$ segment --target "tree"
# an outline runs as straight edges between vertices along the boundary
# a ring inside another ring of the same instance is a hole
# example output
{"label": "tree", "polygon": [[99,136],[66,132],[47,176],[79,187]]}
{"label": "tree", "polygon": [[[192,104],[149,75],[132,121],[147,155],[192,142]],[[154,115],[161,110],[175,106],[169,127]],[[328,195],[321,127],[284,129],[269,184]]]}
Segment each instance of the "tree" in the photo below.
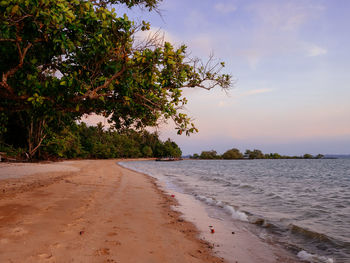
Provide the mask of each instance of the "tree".
{"label": "tree", "polygon": [[324,155],[323,154],[319,154],[314,158],[319,159],[323,159],[324,157]]}
{"label": "tree", "polygon": [[202,151],[200,155],[200,159],[218,159],[218,156],[216,151],[214,150],[210,150],[212,151]]}
{"label": "tree", "polygon": [[199,159],[200,156],[196,153],[194,153],[193,156],[189,157],[192,159]]}
{"label": "tree", "polygon": [[243,157],[243,155],[238,149],[234,148],[233,149],[227,150],[222,156],[223,159],[242,159]]}
{"label": "tree", "polygon": [[[158,157],[180,157],[182,153],[177,144],[169,139],[163,143],[156,133],[151,134],[145,131],[139,132],[131,129],[127,130],[119,131],[109,129],[109,130],[104,129],[102,123],[95,126],[87,127],[86,123],[78,124],[74,124],[67,126],[61,131],[55,134],[51,134],[48,141],[45,146],[41,148],[41,154],[48,159],[67,158],[119,158],[156,157],[152,149],[155,145],[161,147],[161,152],[157,152]],[[149,136],[152,140],[145,140],[145,136]]]}
{"label": "tree", "polygon": [[16,126],[21,128],[21,134],[25,141],[21,146],[26,147],[28,156],[32,158],[40,146],[47,138],[51,131],[56,131],[78,119],[85,114],[94,113],[109,116],[117,129],[128,127],[142,128],[157,125],[160,119],[173,119],[179,134],[189,134],[197,131],[189,117],[180,111],[187,100],[182,94],[183,88],[201,87],[209,90],[217,86],[227,89],[232,84],[230,75],[219,73],[224,63],[215,63],[211,60],[205,64],[196,59],[189,58],[184,45],[177,48],[155,36],[142,43],[135,42],[134,34],[140,30],[148,30],[150,26],[146,21],[137,25],[125,15],[120,16],[109,6],[125,4],[129,9],[139,4],[150,10],[156,8],[160,0],[32,0],[0,1],[0,76],[0,110],[7,118],[0,118],[7,134],[11,134],[12,121],[17,120]]}
{"label": "tree", "polygon": [[280,154],[276,153],[272,153],[268,154],[265,154],[265,158],[268,159],[279,159],[286,158],[286,156],[281,156]]}
{"label": "tree", "polygon": [[142,153],[144,157],[151,157],[153,154],[152,148],[149,146],[147,145],[142,148]]}
{"label": "tree", "polygon": [[305,159],[311,159],[314,157],[310,154],[304,154],[303,157]]}
{"label": "tree", "polygon": [[181,157],[182,153],[181,149],[179,148],[177,144],[169,139],[166,142],[165,140],[163,151],[163,155],[167,157],[174,157],[176,158]]}
{"label": "tree", "polygon": [[261,151],[261,150],[254,149],[253,151],[247,150],[246,149],[245,155],[248,156],[249,159],[264,159],[265,157],[265,156]]}

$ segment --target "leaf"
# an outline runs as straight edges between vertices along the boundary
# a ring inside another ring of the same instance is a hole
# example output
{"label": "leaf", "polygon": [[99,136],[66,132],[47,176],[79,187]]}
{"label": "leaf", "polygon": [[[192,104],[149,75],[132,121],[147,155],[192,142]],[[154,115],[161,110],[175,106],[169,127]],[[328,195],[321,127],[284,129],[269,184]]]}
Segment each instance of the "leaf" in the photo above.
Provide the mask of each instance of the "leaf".
{"label": "leaf", "polygon": [[60,84],[61,86],[65,86],[66,85],[66,81],[61,81]]}
{"label": "leaf", "polygon": [[17,5],[16,5],[12,8],[11,13],[12,14],[18,13],[16,12],[19,10],[19,6]]}

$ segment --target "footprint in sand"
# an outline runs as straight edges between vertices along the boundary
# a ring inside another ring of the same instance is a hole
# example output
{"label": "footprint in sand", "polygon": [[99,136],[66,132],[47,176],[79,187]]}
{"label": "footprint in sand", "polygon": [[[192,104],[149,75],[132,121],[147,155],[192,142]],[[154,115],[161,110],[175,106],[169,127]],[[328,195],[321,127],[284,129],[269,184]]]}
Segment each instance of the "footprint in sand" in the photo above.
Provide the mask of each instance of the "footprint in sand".
{"label": "footprint in sand", "polygon": [[43,253],[38,255],[39,259],[38,263],[39,262],[56,262],[55,257],[54,258],[52,254]]}
{"label": "footprint in sand", "polygon": [[44,259],[49,259],[53,257],[52,254],[48,254],[44,253],[43,254],[39,254],[38,257]]}
{"label": "footprint in sand", "polygon": [[108,248],[101,248],[97,250],[96,250],[94,254],[95,255],[97,256],[108,255],[110,254],[110,249]]}
{"label": "footprint in sand", "polygon": [[58,248],[62,247],[62,244],[58,243],[56,243],[50,246],[53,248]]}
{"label": "footprint in sand", "polygon": [[121,244],[121,242],[113,240],[105,240],[106,243],[116,246],[120,246]]}
{"label": "footprint in sand", "polygon": [[13,229],[12,233],[13,235],[18,236],[24,235],[28,233],[28,231],[23,228],[19,227],[17,227]]}

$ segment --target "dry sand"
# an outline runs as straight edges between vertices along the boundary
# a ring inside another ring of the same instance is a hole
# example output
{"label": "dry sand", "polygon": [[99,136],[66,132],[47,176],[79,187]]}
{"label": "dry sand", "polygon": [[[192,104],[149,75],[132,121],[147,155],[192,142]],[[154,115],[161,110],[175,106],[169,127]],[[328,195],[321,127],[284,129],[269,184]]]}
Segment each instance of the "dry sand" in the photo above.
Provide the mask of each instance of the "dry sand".
{"label": "dry sand", "polygon": [[192,224],[184,221],[179,217],[179,213],[170,209],[170,205],[176,205],[175,200],[158,189],[152,178],[123,168],[117,165],[115,160],[86,160],[49,164],[0,164],[0,262],[151,262],[224,262],[219,258],[214,256],[209,245],[197,239],[198,232]]}

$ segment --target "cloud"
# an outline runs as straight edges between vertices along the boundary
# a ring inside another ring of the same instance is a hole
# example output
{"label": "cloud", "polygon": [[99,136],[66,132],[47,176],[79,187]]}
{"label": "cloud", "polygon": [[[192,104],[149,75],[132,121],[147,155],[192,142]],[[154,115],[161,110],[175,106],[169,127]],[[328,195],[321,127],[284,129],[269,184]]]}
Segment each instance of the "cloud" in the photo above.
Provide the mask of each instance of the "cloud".
{"label": "cloud", "polygon": [[314,20],[321,16],[324,11],[323,7],[309,2],[297,0],[293,1],[285,1],[265,0],[263,1],[257,1],[240,7],[241,12],[247,12],[247,16],[248,26],[242,29],[238,36],[240,37],[240,46],[235,48],[235,55],[243,58],[250,68],[254,70],[266,59],[275,58],[280,58],[284,56],[292,56],[296,58],[300,58],[306,55],[312,57],[326,54],[327,50],[321,47],[307,43],[303,38],[303,33]]}
{"label": "cloud", "polygon": [[273,89],[269,88],[262,88],[260,89],[254,89],[246,92],[241,95],[244,96],[250,96],[264,93],[268,93],[273,91]]}
{"label": "cloud", "polygon": [[236,11],[237,9],[237,7],[231,3],[218,3],[215,5],[215,9],[219,12],[225,14],[231,13]]}
{"label": "cloud", "polygon": [[143,41],[147,41],[153,38],[163,39],[165,41],[169,42],[173,44],[180,44],[180,40],[179,42],[176,37],[171,34],[167,31],[160,28],[151,27],[150,30],[144,31],[140,31],[135,34],[136,45],[141,45],[145,42]]}
{"label": "cloud", "polygon": [[94,113],[90,114],[87,114],[83,115],[79,121],[79,123],[83,122],[87,124],[89,126],[95,126],[100,122],[102,123],[105,128],[110,128],[111,126],[108,122],[108,118],[104,117],[105,116],[98,115]]}
{"label": "cloud", "polygon": [[260,50],[253,48],[249,48],[251,49],[245,49],[238,51],[238,55],[244,58],[247,62],[250,67],[251,68],[255,70],[260,61],[263,56],[262,52]]}
{"label": "cloud", "polygon": [[321,47],[316,45],[312,45],[307,48],[307,56],[312,57],[319,56],[327,54],[327,49]]}
{"label": "cloud", "polygon": [[304,1],[259,1],[249,6],[247,9],[255,13],[258,23],[264,27],[268,27],[273,31],[297,31],[306,23],[311,19],[317,16],[320,12],[324,10],[323,6],[316,5],[312,5]]}
{"label": "cloud", "polygon": [[208,56],[215,48],[215,41],[211,35],[209,34],[200,34],[193,36],[191,40],[189,41],[188,42],[188,46],[192,49],[196,51],[196,53],[199,53],[204,56]]}

